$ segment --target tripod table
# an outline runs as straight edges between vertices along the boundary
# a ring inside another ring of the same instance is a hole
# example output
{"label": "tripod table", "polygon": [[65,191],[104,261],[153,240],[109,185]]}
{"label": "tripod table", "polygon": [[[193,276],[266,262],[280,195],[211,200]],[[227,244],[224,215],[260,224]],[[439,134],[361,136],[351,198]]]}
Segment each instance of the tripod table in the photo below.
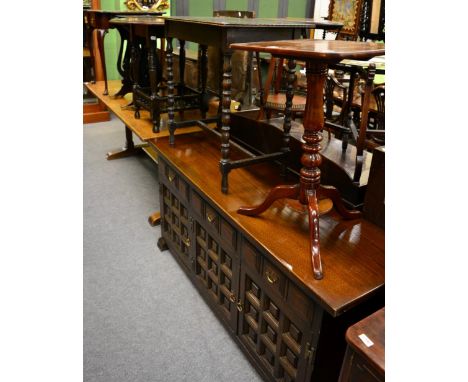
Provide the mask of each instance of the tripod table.
{"label": "tripod table", "polygon": [[[231,44],[229,48],[258,52],[265,52],[277,57],[289,59],[289,66],[293,68],[295,60],[301,60],[306,62],[307,89],[307,97],[304,118],[304,130],[301,161],[302,167],[300,171],[300,183],[295,185],[283,185],[277,186],[270,191],[266,198],[260,205],[253,207],[240,207],[238,213],[252,216],[257,215],[268,209],[275,200],[285,198],[298,199],[300,203],[307,206],[309,218],[310,250],[314,275],[315,279],[323,279],[323,274],[320,253],[319,230],[319,211],[318,200],[323,197],[331,199],[338,213],[346,219],[358,218],[362,214],[358,211],[349,211],[344,205],[336,188],[320,184],[320,172],[322,131],[324,126],[323,93],[327,72],[329,65],[345,59],[355,59],[366,60],[385,53],[384,44],[380,43],[328,40],[286,40],[264,42]],[[223,136],[222,149],[229,146],[229,132]],[[291,107],[292,103],[293,92],[287,92],[287,107]],[[289,139],[289,131],[284,129],[285,141]]]}

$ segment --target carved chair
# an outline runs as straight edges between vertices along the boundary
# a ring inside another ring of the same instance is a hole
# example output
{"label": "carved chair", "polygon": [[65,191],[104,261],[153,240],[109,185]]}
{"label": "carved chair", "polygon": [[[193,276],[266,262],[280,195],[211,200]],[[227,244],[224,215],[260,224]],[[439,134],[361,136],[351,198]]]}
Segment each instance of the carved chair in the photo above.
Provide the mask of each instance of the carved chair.
{"label": "carved chair", "polygon": [[297,85],[297,76],[294,72],[290,73],[288,71],[285,67],[284,59],[280,58],[271,57],[268,68],[267,77],[262,91],[260,91],[256,101],[260,107],[260,111],[257,118],[259,120],[265,117],[269,119],[273,116],[284,112],[286,105],[286,94],[284,90],[284,83],[288,83],[286,77],[289,75],[294,75],[294,89],[300,91],[295,91],[293,101],[291,112],[291,118],[294,120],[297,116],[302,116],[305,110],[306,99],[305,90],[301,92]]}
{"label": "carved chair", "polygon": [[369,112],[367,128],[366,134],[367,138],[366,145],[368,149],[373,149],[378,146],[381,146],[385,144],[385,84],[381,84],[375,88],[372,92],[372,96],[370,100]]}
{"label": "carved chair", "polygon": [[364,41],[371,39],[372,40],[381,40],[385,41],[385,0],[363,0],[363,3],[361,13],[361,17],[359,37]]}
{"label": "carved chair", "polygon": [[329,9],[328,16],[324,19],[343,23],[343,26],[338,33],[323,31],[323,38],[326,39],[327,32],[336,34],[336,39],[341,40],[357,40],[360,32],[360,25],[363,0],[331,0],[329,4]]}

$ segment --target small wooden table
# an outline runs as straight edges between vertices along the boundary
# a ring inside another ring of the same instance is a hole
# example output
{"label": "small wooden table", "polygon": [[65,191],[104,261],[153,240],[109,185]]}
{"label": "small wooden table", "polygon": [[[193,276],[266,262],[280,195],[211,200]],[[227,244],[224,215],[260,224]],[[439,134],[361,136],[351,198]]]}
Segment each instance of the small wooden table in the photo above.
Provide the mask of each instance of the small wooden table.
{"label": "small wooden table", "polygon": [[[135,118],[140,118],[140,107],[150,112],[154,133],[159,132],[160,126],[160,117],[161,113],[167,111],[159,105],[163,98],[158,95],[159,88],[158,85],[162,80],[162,68],[161,61],[156,53],[157,43],[158,37],[162,42],[164,37],[164,17],[119,17],[111,20],[109,24],[116,27],[122,35],[127,33],[128,37],[128,41],[131,51],[131,60],[132,64],[130,70],[131,74],[130,81],[132,85],[133,99],[133,104],[135,108]],[[147,58],[147,66],[143,64]]]}
{"label": "small wooden table", "polygon": [[[171,134],[170,141],[174,145],[174,132],[176,128],[189,126],[195,123],[205,128],[205,121],[191,121],[178,124],[174,122],[175,100],[175,86],[173,72],[173,39],[177,38],[180,42],[180,61],[185,55],[185,41],[192,41],[201,45],[201,84],[200,95],[202,115],[206,113],[206,103],[204,99],[207,91],[206,87],[207,73],[207,45],[213,46],[219,49],[223,69],[222,82],[219,86],[219,92],[222,96],[223,100],[219,107],[220,115],[222,111],[221,135],[225,135],[225,130],[229,128],[231,92],[230,88],[232,75],[231,58],[233,51],[229,45],[236,42],[267,41],[281,39],[297,39],[304,35],[305,30],[314,28],[327,29],[340,29],[343,24],[324,20],[302,19],[289,20],[282,19],[254,18],[256,19],[224,17],[199,17],[178,16],[165,18],[167,45],[168,107]],[[184,89],[183,73],[181,73],[178,89]]]}
{"label": "small wooden table", "polygon": [[[146,16],[144,15],[161,16],[166,12],[142,11],[127,11],[113,10],[115,11],[105,10],[88,9],[84,11],[84,16],[87,27],[86,28],[86,38],[90,43],[90,51],[91,59],[94,70],[94,76],[96,72],[93,50],[93,36],[94,30],[98,30],[98,34],[97,38],[98,44],[98,50],[100,55],[105,84],[104,95],[108,95],[107,76],[105,63],[104,42],[105,35],[108,33],[108,29],[112,27],[109,21],[117,16]],[[122,54],[125,40],[128,39],[126,35],[121,33],[121,42],[119,52],[119,59],[117,65],[120,74],[125,78],[124,74],[120,66],[120,61]],[[122,88],[117,94],[122,97],[125,93],[121,95]]]}
{"label": "small wooden table", "polygon": [[385,308],[383,308],[373,314],[350,327],[346,333],[346,340],[348,344],[340,376],[339,382],[383,382],[385,379]]}
{"label": "small wooden table", "polygon": [[[255,207],[243,207],[239,209],[238,213],[252,216],[260,214],[270,207],[275,200],[285,198],[298,199],[300,203],[307,206],[309,216],[310,252],[315,279],[323,279],[323,274],[320,253],[319,226],[319,205],[318,200],[325,197],[331,199],[336,209],[344,218],[351,219],[362,216],[359,211],[350,211],[345,208],[337,190],[333,187],[328,187],[320,185],[321,172],[319,167],[321,163],[320,145],[324,123],[323,98],[323,91],[329,64],[336,63],[346,58],[366,60],[385,53],[384,44],[346,41],[308,40],[295,40],[293,41],[277,41],[237,44],[231,44],[231,48],[252,51],[266,52],[278,57],[289,59],[288,67],[291,73],[296,64],[296,59],[305,61],[307,70],[307,98],[304,116],[303,154],[301,158],[302,168],[300,172],[300,183],[292,186],[288,185],[278,186],[272,189],[262,204]],[[223,178],[222,185],[227,184],[227,175],[223,171],[223,166],[229,166],[229,120],[225,119],[227,123],[223,125],[223,131],[221,149],[222,158],[220,164]],[[284,132],[285,154],[289,149],[289,138],[290,120],[285,117]],[[291,85],[287,93],[287,105],[285,115],[290,116],[293,94]],[[229,93],[229,82],[226,80],[226,88],[223,94],[223,102],[228,99],[224,95]]]}

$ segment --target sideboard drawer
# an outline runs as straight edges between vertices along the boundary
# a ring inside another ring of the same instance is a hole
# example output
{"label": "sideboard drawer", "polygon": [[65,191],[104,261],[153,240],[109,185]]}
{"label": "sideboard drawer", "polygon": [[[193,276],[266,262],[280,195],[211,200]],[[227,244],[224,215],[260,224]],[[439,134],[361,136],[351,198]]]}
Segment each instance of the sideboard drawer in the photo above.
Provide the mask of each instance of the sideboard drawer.
{"label": "sideboard drawer", "polygon": [[211,204],[205,201],[195,190],[191,190],[190,202],[193,210],[208,231],[216,236],[216,239],[223,243],[225,248],[235,252],[237,249],[237,233],[233,226],[226,221]]}
{"label": "sideboard drawer", "polygon": [[177,189],[178,177],[175,171],[166,163],[162,162],[163,168],[162,174],[164,177],[165,183],[170,185],[176,189]]}
{"label": "sideboard drawer", "polygon": [[209,204],[205,203],[205,207],[204,218],[205,220],[208,224],[215,232],[219,233],[219,222],[220,218],[218,214]]}
{"label": "sideboard drawer", "polygon": [[262,278],[264,283],[270,291],[272,291],[283,297],[284,297],[284,294],[286,281],[284,276],[271,262],[264,258],[263,263]]}
{"label": "sideboard drawer", "polygon": [[312,319],[315,305],[312,299],[302,292],[300,288],[289,279],[286,274],[279,270],[277,266],[258,250],[248,241],[244,239],[241,246],[242,259],[242,263],[248,267],[252,273],[257,275],[261,281],[263,288],[267,291],[269,295],[280,297],[280,301],[284,301],[285,306],[284,309],[289,310],[293,310],[295,315],[305,322]]}

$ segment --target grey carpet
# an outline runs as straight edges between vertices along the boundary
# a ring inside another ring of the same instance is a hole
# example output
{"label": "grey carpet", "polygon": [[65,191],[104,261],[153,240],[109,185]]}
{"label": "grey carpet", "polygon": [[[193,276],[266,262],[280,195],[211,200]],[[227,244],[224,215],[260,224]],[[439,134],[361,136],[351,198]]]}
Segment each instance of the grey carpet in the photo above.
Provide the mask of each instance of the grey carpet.
{"label": "grey carpet", "polygon": [[109,122],[84,125],[84,362],[84,382],[157,381],[260,381],[261,379],[194,288],[168,251],[160,253],[156,245],[161,229],[148,226],[147,217],[159,208],[156,165],[145,155],[110,161],[105,160],[105,152],[122,146],[124,139],[124,127],[120,121],[114,119]]}

